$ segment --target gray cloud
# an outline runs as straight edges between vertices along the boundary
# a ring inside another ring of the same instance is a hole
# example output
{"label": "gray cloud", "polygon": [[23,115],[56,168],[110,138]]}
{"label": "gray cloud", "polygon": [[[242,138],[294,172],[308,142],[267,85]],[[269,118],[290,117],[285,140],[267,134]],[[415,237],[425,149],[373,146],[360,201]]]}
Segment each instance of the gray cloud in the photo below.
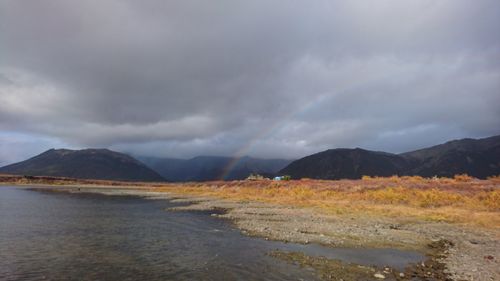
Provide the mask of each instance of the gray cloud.
{"label": "gray cloud", "polygon": [[361,147],[399,152],[462,137],[481,137],[500,133],[500,36],[500,3],[494,0],[392,1],[292,1],[285,4],[279,1],[155,1],[107,0],[83,1],[42,0],[38,1],[1,1],[0,6],[0,49],[4,55],[0,61],[0,130],[10,138],[0,149],[6,150],[30,136],[33,142],[47,138],[58,144],[74,147],[103,146],[145,154],[186,157],[202,154],[248,154],[264,157],[297,157],[332,147]]}

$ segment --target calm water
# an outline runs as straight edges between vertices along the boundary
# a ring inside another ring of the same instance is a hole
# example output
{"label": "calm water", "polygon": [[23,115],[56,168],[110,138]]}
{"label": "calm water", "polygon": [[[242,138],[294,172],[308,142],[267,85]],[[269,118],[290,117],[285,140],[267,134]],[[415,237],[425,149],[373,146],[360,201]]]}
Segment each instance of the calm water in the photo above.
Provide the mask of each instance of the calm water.
{"label": "calm water", "polygon": [[353,262],[382,266],[386,264],[401,268],[409,262],[421,260],[422,256],[417,253],[392,250],[371,250],[331,249],[316,245],[302,245],[282,243],[247,237],[224,221],[200,212],[169,212],[164,209],[175,205],[165,200],[150,200],[138,197],[43,192],[9,187],[0,187],[0,280],[223,280],[317,280],[313,271],[285,263],[266,255],[270,250],[302,251],[312,255],[321,255]]}

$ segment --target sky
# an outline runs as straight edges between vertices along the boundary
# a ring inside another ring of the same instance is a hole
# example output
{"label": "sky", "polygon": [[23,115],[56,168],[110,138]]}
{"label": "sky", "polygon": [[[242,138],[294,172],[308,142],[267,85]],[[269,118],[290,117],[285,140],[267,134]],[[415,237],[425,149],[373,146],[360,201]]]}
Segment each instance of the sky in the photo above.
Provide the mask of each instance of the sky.
{"label": "sky", "polygon": [[296,158],[331,148],[355,147],[399,153],[466,137],[477,138],[500,134],[500,0],[381,0],[317,1],[159,0],[0,0],[0,165],[26,159],[50,148],[108,148],[137,155],[186,158],[199,155],[250,156],[266,158]]}

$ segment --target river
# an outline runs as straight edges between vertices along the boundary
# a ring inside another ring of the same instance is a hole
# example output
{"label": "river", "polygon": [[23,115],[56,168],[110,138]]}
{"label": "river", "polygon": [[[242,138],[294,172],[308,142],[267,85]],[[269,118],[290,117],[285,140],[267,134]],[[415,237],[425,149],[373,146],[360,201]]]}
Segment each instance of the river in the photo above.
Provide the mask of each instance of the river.
{"label": "river", "polygon": [[298,251],[313,255],[320,255],[352,262],[382,266],[386,264],[401,268],[410,262],[420,261],[424,257],[418,253],[388,249],[334,249],[316,245],[305,245],[268,241],[243,235],[228,222],[211,216],[204,212],[171,212],[164,209],[177,205],[166,200],[151,200],[135,196],[117,196],[40,191],[21,188],[0,186],[0,280],[7,280],[298,280],[318,280],[314,270],[287,263],[267,255],[271,250]]}

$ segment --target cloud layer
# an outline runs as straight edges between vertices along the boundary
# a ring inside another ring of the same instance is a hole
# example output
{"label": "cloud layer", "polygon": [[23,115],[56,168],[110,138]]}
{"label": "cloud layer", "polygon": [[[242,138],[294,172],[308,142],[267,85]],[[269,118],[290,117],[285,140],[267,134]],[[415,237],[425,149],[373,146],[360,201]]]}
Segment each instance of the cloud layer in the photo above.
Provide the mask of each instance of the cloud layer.
{"label": "cloud layer", "polygon": [[[200,154],[241,155],[294,158],[332,147],[360,147],[398,152],[417,148],[460,137],[481,137],[500,133],[500,36],[500,2],[495,0],[391,1],[289,1],[218,1],[102,0],[77,1],[56,0],[2,1],[0,5],[0,49],[3,55],[0,61],[0,136],[5,141],[0,147],[0,157],[12,148],[39,142],[40,150],[51,144],[73,147],[107,147],[141,154],[188,157]],[[28,156],[19,149],[19,153],[6,157],[8,161]]]}

